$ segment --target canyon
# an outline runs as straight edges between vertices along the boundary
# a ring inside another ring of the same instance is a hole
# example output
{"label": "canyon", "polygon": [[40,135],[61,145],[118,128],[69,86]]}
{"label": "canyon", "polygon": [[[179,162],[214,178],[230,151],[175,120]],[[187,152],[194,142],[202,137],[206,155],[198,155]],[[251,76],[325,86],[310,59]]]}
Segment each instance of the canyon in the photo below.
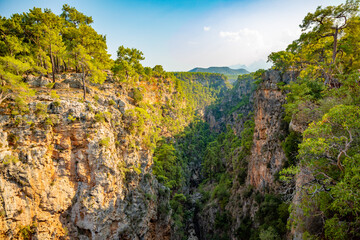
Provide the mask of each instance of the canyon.
{"label": "canyon", "polygon": [[[152,152],[144,146],[144,135],[150,133],[148,129],[141,132],[132,132],[131,127],[136,118],[129,113],[137,107],[134,98],[134,91],[121,85],[115,84],[110,73],[105,84],[101,85],[92,84],[87,90],[89,94],[88,100],[80,101],[75,96],[81,93],[81,74],[60,74],[54,88],[61,97],[51,95],[46,85],[50,83],[50,78],[28,76],[27,81],[38,93],[28,104],[29,111],[21,115],[11,115],[9,108],[2,108],[0,120],[2,126],[0,155],[2,159],[11,159],[7,162],[3,161],[1,165],[0,187],[1,201],[0,233],[2,238],[19,238],[29,236],[42,239],[178,239],[172,228],[170,200],[170,189],[159,182],[152,172],[153,159]],[[264,73],[260,82],[255,84],[253,79],[241,80],[234,88],[225,92],[218,104],[210,110],[201,108],[212,132],[223,132],[227,124],[239,139],[248,119],[254,118],[254,128],[251,152],[245,158],[248,166],[245,183],[239,184],[238,178],[234,177],[228,202],[222,208],[231,213],[231,226],[226,230],[229,238],[237,239],[236,230],[244,223],[244,219],[252,219],[256,226],[256,214],[260,205],[254,200],[255,192],[262,194],[269,192],[279,194],[282,186],[274,178],[285,162],[286,158],[281,146],[281,136],[285,137],[288,131],[288,126],[283,120],[285,94],[279,89],[279,83],[287,84],[295,79],[295,74],[285,73],[271,70]],[[216,198],[208,201],[202,211],[195,210],[196,201],[202,198],[202,193],[197,190],[198,185],[204,177],[201,170],[202,164],[197,160],[197,164],[193,164],[188,182],[198,179],[189,195],[189,184],[186,191],[194,202],[190,210],[195,212],[191,224],[185,223],[189,239],[213,239],[215,219],[217,214],[222,211]],[[141,82],[137,87],[145,89],[142,102],[153,104],[160,101],[160,106],[176,98],[175,82],[168,80],[161,84]],[[147,118],[145,128],[155,125],[160,135],[171,137],[171,131],[155,121]],[[190,121],[175,111],[173,118],[177,118],[184,127]],[[235,166],[223,159],[228,171],[236,172]],[[185,108],[186,101],[178,101],[177,109]],[[208,191],[213,191],[213,182],[208,185]],[[249,187],[254,188],[249,196]],[[154,110],[150,114],[159,114]]]}

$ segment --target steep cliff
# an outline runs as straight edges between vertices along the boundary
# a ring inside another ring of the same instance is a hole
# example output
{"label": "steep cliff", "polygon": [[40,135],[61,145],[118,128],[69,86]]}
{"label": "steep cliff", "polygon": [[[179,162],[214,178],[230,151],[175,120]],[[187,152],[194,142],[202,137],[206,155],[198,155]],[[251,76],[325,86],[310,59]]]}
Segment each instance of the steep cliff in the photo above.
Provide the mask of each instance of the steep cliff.
{"label": "steep cliff", "polygon": [[142,91],[142,103],[155,106],[145,110],[139,115],[133,89],[127,89],[127,84],[114,84],[110,78],[103,86],[88,86],[88,101],[81,100],[81,87],[80,75],[74,74],[59,75],[60,80],[55,86],[56,92],[45,87],[49,83],[49,79],[43,78],[28,77],[28,81],[37,91],[36,96],[29,99],[29,104],[22,104],[22,112],[16,111],[20,107],[12,101],[3,104],[1,115],[1,145],[0,152],[1,166],[0,183],[1,205],[0,229],[1,238],[16,238],[34,236],[38,239],[71,239],[75,238],[86,239],[170,239],[170,217],[162,210],[168,208],[169,190],[158,182],[152,174],[151,166],[153,162],[149,144],[157,140],[144,137],[149,135],[155,138],[154,130],[161,135],[171,135],[171,125],[152,121],[148,116],[177,118],[178,129],[189,120],[180,114],[184,105],[183,100],[176,101],[178,110],[162,111],[160,106],[174,102],[179,95],[175,88],[175,82],[171,81],[165,83],[153,83],[139,82],[135,85],[140,89],[155,89],[151,91]]}
{"label": "steep cliff", "polygon": [[284,74],[278,71],[270,70],[264,73],[262,81],[259,86],[254,98],[255,99],[254,106],[254,119],[255,125],[253,145],[249,158],[248,183],[260,191],[266,188],[266,187],[275,188],[274,177],[283,166],[286,160],[286,157],[281,144],[288,132],[288,124],[283,120],[284,116],[284,110],[283,105],[285,102],[285,94],[279,87],[289,83],[291,81],[296,80],[297,74],[292,72],[288,72]]}

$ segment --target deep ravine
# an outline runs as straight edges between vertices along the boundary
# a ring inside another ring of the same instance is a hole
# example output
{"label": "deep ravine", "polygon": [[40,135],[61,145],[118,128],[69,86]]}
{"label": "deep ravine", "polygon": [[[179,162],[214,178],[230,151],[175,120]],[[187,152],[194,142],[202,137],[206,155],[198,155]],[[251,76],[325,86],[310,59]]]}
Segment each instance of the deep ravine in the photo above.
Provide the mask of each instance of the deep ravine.
{"label": "deep ravine", "polygon": [[[2,238],[29,236],[44,240],[49,237],[67,239],[190,239],[194,240],[225,239],[257,239],[260,230],[276,223],[276,231],[284,236],[287,232],[284,228],[287,218],[287,205],[279,194],[280,184],[275,179],[276,171],[283,163],[271,162],[281,149],[271,150],[274,145],[271,139],[287,133],[280,128],[257,137],[264,127],[281,126],[282,102],[276,98],[282,94],[278,87],[279,82],[287,83],[292,79],[275,71],[264,74],[263,79],[257,82],[249,75],[240,77],[232,89],[227,90],[223,76],[216,74],[198,74],[178,73],[176,79],[158,79],[152,83],[138,81],[136,87],[126,83],[118,84],[110,76],[104,85],[89,85],[88,101],[81,101],[81,77],[76,74],[61,75],[54,91],[45,86],[51,79],[29,76],[27,82],[40,93],[31,100],[26,111],[21,115],[10,114],[17,105],[9,103],[9,109],[2,108],[1,119],[2,128],[0,153],[2,158],[16,157],[1,165],[0,187],[3,215],[0,219]],[[266,185],[257,185],[251,182],[252,177],[263,173],[252,169],[254,159],[258,159],[258,141],[270,141],[266,146],[260,149],[261,156],[267,156],[270,162],[265,164],[269,171],[262,178]],[[261,217],[275,210],[276,214],[265,220]],[[264,113],[258,109],[274,109]],[[270,126],[258,125],[262,121]]]}

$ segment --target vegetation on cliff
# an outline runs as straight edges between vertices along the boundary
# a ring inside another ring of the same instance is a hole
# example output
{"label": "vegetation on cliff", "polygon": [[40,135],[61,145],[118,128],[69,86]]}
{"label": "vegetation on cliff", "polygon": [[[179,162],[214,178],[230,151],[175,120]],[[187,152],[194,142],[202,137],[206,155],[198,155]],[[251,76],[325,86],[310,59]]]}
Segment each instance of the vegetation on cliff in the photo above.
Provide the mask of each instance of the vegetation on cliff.
{"label": "vegetation on cliff", "polygon": [[[48,9],[32,8],[29,12],[0,18],[0,99],[2,119],[0,173],[3,181],[22,190],[31,201],[36,194],[27,192],[36,188],[24,173],[36,170],[29,162],[40,150],[27,153],[30,148],[39,147],[44,154],[33,159],[47,159],[56,165],[67,158],[71,180],[81,181],[84,187],[105,186],[113,181],[123,189],[116,197],[130,206],[141,206],[140,212],[145,215],[152,205],[157,219],[171,219],[173,239],[187,239],[189,230],[196,223],[197,233],[204,239],[284,239],[290,232],[301,233],[301,237],[311,239],[359,239],[360,129],[360,31],[359,0],[349,0],[338,6],[320,7],[306,16],[300,26],[303,34],[283,51],[270,54],[269,58],[275,70],[296,73],[298,79],[288,84],[281,80],[267,89],[259,89],[259,98],[267,99],[265,95],[286,94],[284,122],[286,130],[276,135],[266,147],[271,152],[276,141],[287,160],[281,164],[282,172],[274,172],[277,159],[271,160],[263,165],[268,178],[260,181],[274,180],[276,189],[270,189],[268,184],[256,188],[250,184],[250,157],[253,148],[259,155],[263,149],[254,147],[256,140],[266,142],[268,138],[266,129],[256,130],[253,105],[254,93],[261,82],[259,76],[262,72],[240,75],[232,88],[225,75],[214,73],[165,72],[161,65],[142,67],[143,53],[135,48],[118,47],[116,60],[111,60],[107,52],[106,37],[96,32],[91,26],[92,18],[67,5],[63,6],[62,13],[58,16]],[[70,218],[74,203],[90,211],[95,210],[91,206],[98,204],[90,190],[79,197],[75,193],[62,204],[65,216],[57,216],[59,236],[91,235],[90,224],[99,224],[96,216],[89,225],[76,226],[72,221],[85,213],[75,212]],[[10,197],[1,200],[0,222],[17,227],[0,233],[25,238],[40,234],[41,220],[24,226],[17,225],[10,219],[25,216],[23,208],[12,211],[6,208]],[[80,167],[87,154],[103,162],[92,179],[88,180],[90,164]],[[51,167],[53,173],[45,172],[46,192],[60,186],[56,181],[63,178]],[[76,128],[75,136],[61,136],[72,144],[64,144],[59,135]],[[279,189],[283,187],[297,187],[293,193],[281,193]],[[92,153],[77,149],[91,146]],[[125,237],[133,233],[122,232],[115,236]],[[45,141],[49,146],[40,146],[38,142]],[[132,211],[127,217],[137,220]],[[289,206],[292,197],[298,200]],[[141,203],[132,205],[135,198]],[[44,137],[36,128],[44,130]]]}
{"label": "vegetation on cliff", "polygon": [[[300,26],[304,32],[300,38],[289,45],[286,51],[272,53],[268,59],[274,63],[273,68],[285,71],[294,71],[299,72],[298,80],[283,88],[287,91],[286,118],[292,125],[301,127],[302,141],[298,148],[297,160],[292,156],[291,165],[296,166],[296,171],[291,167],[283,171],[284,179],[288,176],[297,172],[307,176],[301,186],[300,205],[292,207],[291,227],[311,238],[319,239],[359,239],[359,203],[358,188],[354,184],[358,183],[359,173],[357,169],[359,149],[359,95],[360,91],[359,82],[359,59],[360,50],[358,46],[360,35],[359,1],[349,0],[345,3],[338,6],[318,7],[316,11],[307,15]],[[309,227],[310,221],[319,227],[315,229]],[[288,145],[288,152],[295,150]],[[293,138],[296,145],[298,140]]]}

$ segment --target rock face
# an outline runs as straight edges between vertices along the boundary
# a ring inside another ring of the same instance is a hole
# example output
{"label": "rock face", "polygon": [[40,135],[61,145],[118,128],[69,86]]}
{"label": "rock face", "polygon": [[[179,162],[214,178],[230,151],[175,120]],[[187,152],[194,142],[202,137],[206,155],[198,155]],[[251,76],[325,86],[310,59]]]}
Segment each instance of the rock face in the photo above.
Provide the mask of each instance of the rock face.
{"label": "rock face", "polygon": [[[82,93],[73,92],[56,100],[40,94],[47,89],[38,89],[38,96],[30,102],[28,112],[23,115],[12,115],[5,110],[0,113],[0,239],[9,239],[30,236],[37,239],[170,239],[170,220],[168,215],[161,212],[159,208],[168,208],[169,190],[158,183],[151,173],[152,158],[149,151],[140,147],[130,147],[130,142],[138,142],[141,136],[133,136],[127,130],[125,109],[134,107],[125,96],[111,92],[107,94],[99,91],[100,99],[80,102],[74,96]],[[113,101],[112,105],[100,104],[101,100],[105,103]],[[65,86],[64,94],[70,90]],[[114,101],[112,96],[119,96]]]}
{"label": "rock face", "polygon": [[286,159],[285,154],[281,146],[281,142],[284,138],[288,130],[287,124],[283,121],[284,111],[282,106],[285,102],[285,94],[280,90],[279,85],[287,84],[296,79],[296,73],[288,73],[282,74],[278,71],[270,70],[263,75],[263,80],[258,89],[254,98],[254,116],[255,128],[253,141],[254,141],[249,163],[247,183],[260,190],[266,187],[273,187],[274,180],[274,176],[280,169]]}

